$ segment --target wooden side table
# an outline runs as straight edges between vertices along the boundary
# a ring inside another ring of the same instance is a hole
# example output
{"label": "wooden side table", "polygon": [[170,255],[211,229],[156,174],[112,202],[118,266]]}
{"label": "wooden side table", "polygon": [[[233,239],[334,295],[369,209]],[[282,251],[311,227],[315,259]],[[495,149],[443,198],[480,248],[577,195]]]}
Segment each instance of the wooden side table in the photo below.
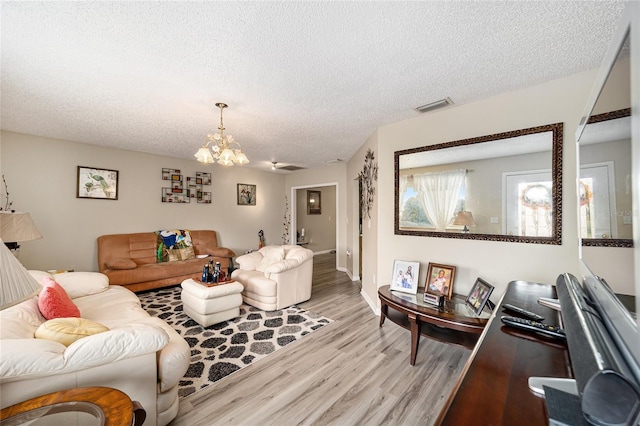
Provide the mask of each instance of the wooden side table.
{"label": "wooden side table", "polygon": [[464,296],[456,295],[450,300],[445,302],[445,308],[439,308],[422,302],[423,295],[420,291],[417,295],[390,291],[390,285],[379,287],[378,293],[381,304],[380,328],[382,326],[386,318],[411,331],[411,351],[410,364],[414,366],[421,334],[430,338],[448,343],[458,344],[469,348],[473,348],[491,316],[491,312],[486,307],[480,315],[476,315],[466,307]]}
{"label": "wooden side table", "polygon": [[0,411],[1,426],[11,426],[24,424],[50,416],[51,420],[45,423],[52,424],[60,423],[53,416],[64,413],[84,413],[95,418],[95,425],[116,426],[131,425],[138,426],[142,424],[146,418],[146,412],[137,401],[133,401],[122,391],[106,387],[87,387],[83,388],[76,388],[55,392],[30,399],[26,401],[5,408]]}

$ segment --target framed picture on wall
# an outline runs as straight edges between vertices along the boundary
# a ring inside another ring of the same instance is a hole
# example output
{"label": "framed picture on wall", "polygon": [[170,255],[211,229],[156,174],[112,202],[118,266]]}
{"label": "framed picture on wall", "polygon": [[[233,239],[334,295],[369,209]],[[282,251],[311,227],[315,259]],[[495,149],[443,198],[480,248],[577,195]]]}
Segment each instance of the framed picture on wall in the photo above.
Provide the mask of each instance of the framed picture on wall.
{"label": "framed picture on wall", "polygon": [[77,166],[77,185],[76,198],[83,198],[102,199],[111,200],[118,200],[119,171],[115,170],[103,169],[81,166]]}
{"label": "framed picture on wall", "polygon": [[321,191],[311,190],[307,190],[307,215],[316,214],[321,214]]}
{"label": "framed picture on wall", "polygon": [[256,206],[256,185],[250,184],[237,184],[237,205],[251,205]]}

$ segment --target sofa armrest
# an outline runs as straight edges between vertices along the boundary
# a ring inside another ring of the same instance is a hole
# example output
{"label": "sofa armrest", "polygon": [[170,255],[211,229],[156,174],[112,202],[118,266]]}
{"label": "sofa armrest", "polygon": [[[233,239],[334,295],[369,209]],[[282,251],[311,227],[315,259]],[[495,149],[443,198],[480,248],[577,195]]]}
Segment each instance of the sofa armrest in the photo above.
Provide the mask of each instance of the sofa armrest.
{"label": "sofa armrest", "polygon": [[256,251],[237,257],[236,261],[239,265],[239,269],[250,271],[256,269],[260,263],[263,257],[264,256],[260,253]]}
{"label": "sofa armrest", "polygon": [[236,256],[235,252],[230,249],[222,247],[217,247],[215,248],[209,248],[201,252],[196,253],[199,254],[207,254],[213,257],[227,258],[234,257]]}
{"label": "sofa armrest", "polygon": [[0,357],[0,379],[3,381],[31,379],[75,372],[125,359],[159,351],[170,341],[166,332],[157,326],[142,324],[132,324],[127,326],[115,328],[108,331],[83,338],[66,347],[60,343],[54,341],[42,339],[2,339],[2,357]]}

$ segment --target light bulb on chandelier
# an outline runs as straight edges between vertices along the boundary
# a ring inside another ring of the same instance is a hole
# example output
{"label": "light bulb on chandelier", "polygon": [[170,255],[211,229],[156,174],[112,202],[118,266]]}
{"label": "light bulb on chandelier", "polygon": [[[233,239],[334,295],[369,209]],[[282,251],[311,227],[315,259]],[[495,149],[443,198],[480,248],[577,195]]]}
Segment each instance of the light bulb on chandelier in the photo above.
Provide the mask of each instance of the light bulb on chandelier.
{"label": "light bulb on chandelier", "polygon": [[[199,162],[206,163],[214,163],[217,159],[217,163],[226,166],[231,166],[235,164],[242,165],[246,164],[250,161],[242,151],[239,143],[230,135],[224,134],[223,117],[223,109],[229,107],[224,103],[216,103],[215,105],[220,108],[220,120],[219,133],[213,134],[208,134],[206,138],[206,143],[194,155]],[[233,145],[237,145],[237,148],[232,148]]]}

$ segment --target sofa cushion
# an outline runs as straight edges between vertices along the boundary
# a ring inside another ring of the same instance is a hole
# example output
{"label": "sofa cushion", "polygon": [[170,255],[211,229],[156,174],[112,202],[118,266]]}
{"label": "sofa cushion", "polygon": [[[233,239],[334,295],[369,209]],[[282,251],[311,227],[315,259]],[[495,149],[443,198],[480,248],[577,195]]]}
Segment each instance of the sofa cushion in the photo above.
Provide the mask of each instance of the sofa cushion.
{"label": "sofa cushion", "polygon": [[52,277],[45,277],[42,282],[43,288],[38,297],[38,306],[43,316],[48,319],[71,317],[80,317],[80,312],[77,306],[74,304],[65,291]]}
{"label": "sofa cushion", "polygon": [[57,318],[45,322],[36,330],[35,335],[36,338],[56,341],[66,346],[82,338],[110,330],[103,325],[93,321],[83,318]]}
{"label": "sofa cushion", "polygon": [[54,274],[53,279],[61,285],[72,300],[81,297],[89,295],[102,293],[109,287],[109,280],[107,276],[101,273],[95,272],[65,272],[67,273]]}
{"label": "sofa cushion", "polygon": [[132,259],[123,258],[119,258],[107,263],[107,267],[110,269],[118,269],[123,270],[134,269],[138,266],[137,265]]}
{"label": "sofa cushion", "polygon": [[280,261],[284,259],[285,254],[283,246],[267,246],[259,250],[263,257],[259,264],[256,268],[256,270],[263,272],[271,265]]}

